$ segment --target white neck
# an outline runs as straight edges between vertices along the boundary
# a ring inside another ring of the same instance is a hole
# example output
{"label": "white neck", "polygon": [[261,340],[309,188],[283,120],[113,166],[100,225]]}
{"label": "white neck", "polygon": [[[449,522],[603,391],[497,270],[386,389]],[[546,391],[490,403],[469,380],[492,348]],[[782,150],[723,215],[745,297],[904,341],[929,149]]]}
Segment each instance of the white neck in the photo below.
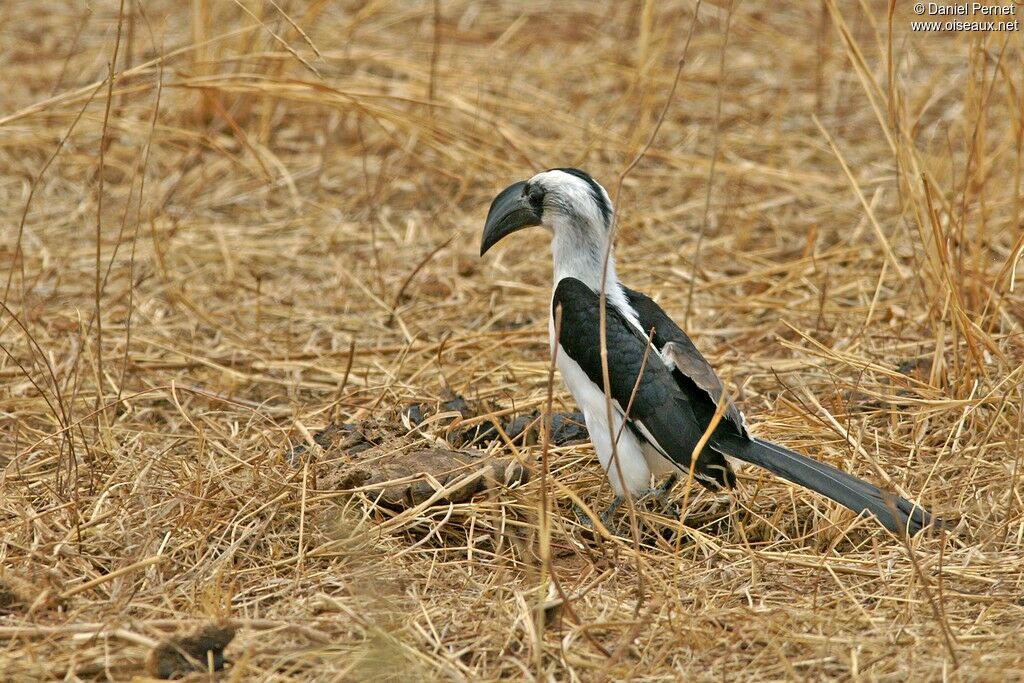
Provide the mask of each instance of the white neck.
{"label": "white neck", "polygon": [[[606,240],[598,238],[592,234],[570,229],[556,229],[552,244],[552,253],[554,269],[554,280],[556,285],[562,279],[568,277],[576,278],[595,291],[599,291],[602,283],[602,273],[605,263]],[[617,281],[614,254],[608,254],[606,285],[610,286]]]}
{"label": "white neck", "polygon": [[606,277],[602,278],[605,262],[605,252],[607,248],[607,233],[603,230],[570,224],[566,222],[555,226],[552,247],[555,287],[564,278],[571,277],[579,280],[596,292],[600,292],[603,278],[608,303],[614,306],[636,324],[635,317],[632,313],[628,300],[616,273],[614,253],[608,254]]}

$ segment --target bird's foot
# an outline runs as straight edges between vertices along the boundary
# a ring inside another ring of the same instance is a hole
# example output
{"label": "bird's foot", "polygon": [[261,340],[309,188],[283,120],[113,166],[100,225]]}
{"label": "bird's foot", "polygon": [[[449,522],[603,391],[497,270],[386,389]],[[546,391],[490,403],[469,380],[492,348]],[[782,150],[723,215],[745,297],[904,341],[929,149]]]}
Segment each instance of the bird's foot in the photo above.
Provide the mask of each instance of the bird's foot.
{"label": "bird's foot", "polygon": [[637,501],[653,501],[657,503],[657,511],[676,520],[680,519],[680,508],[668,498],[667,494],[659,488],[651,488],[642,492]]}
{"label": "bird's foot", "polygon": [[[677,505],[669,500],[669,493],[676,480],[674,475],[662,485],[656,488],[650,488],[640,493],[634,500],[638,502],[645,500],[655,500],[659,505],[662,513],[676,520],[680,519],[680,511]],[[601,522],[613,535],[623,535],[615,522],[615,514],[625,500],[624,496],[616,496],[610,506],[598,516]],[[596,530],[593,521],[581,506],[575,504],[574,508],[578,522],[587,529]]]}
{"label": "bird's foot", "polygon": [[[614,535],[621,535],[617,527],[614,523],[614,517],[617,510],[621,505],[624,500],[622,496],[616,496],[610,506],[598,516],[602,525],[606,528]],[[589,515],[577,503],[574,507],[578,522],[583,526],[591,530],[595,530],[595,525]]]}
{"label": "bird's foot", "polygon": [[638,500],[655,500],[660,506],[661,512],[675,519],[680,519],[680,511],[678,506],[669,500],[669,495],[671,490],[677,481],[677,475],[673,474],[660,486],[649,488],[645,490],[638,496]]}

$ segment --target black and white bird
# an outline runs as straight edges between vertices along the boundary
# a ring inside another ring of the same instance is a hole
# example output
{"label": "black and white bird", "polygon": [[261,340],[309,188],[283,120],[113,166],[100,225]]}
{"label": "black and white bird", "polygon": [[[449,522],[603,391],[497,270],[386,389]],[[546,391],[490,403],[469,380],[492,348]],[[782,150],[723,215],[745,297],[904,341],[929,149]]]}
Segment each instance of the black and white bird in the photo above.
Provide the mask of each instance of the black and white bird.
{"label": "black and white bird", "polygon": [[[616,275],[614,255],[609,252],[605,278],[605,264],[614,216],[610,199],[604,188],[585,172],[569,167],[546,171],[506,188],[492,202],[485,224],[480,251],[481,257],[502,238],[529,226],[544,226],[552,235],[554,282],[549,330],[559,372],[583,412],[593,446],[615,494],[615,503],[601,518],[607,522],[627,493],[637,499],[649,493],[652,477],[670,475],[669,487],[679,474],[689,475],[692,455],[724,396],[724,385],[690,339],[650,297],[621,285]],[[730,401],[692,469],[695,479],[714,492],[736,484],[732,459],[761,467],[778,476],[825,496],[858,513],[870,513],[892,532],[914,534],[931,523],[931,515],[920,506],[833,467],[749,434],[742,413]],[[613,425],[609,426],[605,384],[603,380],[600,334],[600,289],[605,282],[607,360]],[[556,317],[560,314],[556,339]]]}

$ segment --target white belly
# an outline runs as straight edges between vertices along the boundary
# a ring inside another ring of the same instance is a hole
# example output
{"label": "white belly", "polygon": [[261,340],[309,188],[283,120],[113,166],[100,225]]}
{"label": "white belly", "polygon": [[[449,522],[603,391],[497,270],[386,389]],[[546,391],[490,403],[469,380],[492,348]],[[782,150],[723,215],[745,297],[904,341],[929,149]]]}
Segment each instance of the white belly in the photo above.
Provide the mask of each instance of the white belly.
{"label": "white belly", "polygon": [[613,427],[609,430],[605,394],[587,376],[580,366],[565,353],[559,344],[557,364],[564,382],[574,397],[584,417],[597,456],[616,495],[623,495],[626,490],[637,495],[650,486],[651,473],[643,447],[630,429],[624,426],[621,409],[613,402]]}

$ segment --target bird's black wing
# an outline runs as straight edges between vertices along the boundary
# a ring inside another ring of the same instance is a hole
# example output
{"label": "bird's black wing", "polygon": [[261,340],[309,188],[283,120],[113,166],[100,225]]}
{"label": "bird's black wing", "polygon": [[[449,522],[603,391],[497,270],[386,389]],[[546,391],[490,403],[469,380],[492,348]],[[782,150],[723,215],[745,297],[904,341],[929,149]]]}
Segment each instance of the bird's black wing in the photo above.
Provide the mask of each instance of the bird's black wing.
{"label": "bird's black wing", "polygon": [[[692,454],[708,423],[708,404],[713,415],[715,405],[702,390],[681,385],[653,347],[648,350],[648,340],[609,303],[606,307],[606,330],[610,391],[611,398],[624,414],[629,406],[627,417],[632,428],[649,441],[685,472],[689,469]],[[604,391],[604,386],[600,350],[600,301],[597,293],[576,278],[564,278],[557,285],[552,304],[556,321],[561,315],[559,341],[564,352],[581,367],[591,381]],[[704,448],[700,454],[694,471],[699,481],[711,489],[734,485],[734,475],[721,454],[710,448]],[[731,427],[720,423],[718,428],[736,431]]]}
{"label": "bird's black wing", "polygon": [[[725,390],[724,386],[710,365],[683,330],[675,323],[657,303],[643,293],[624,287],[630,304],[637,314],[641,326],[648,334],[653,329],[652,342],[661,355],[674,363],[676,380],[686,389],[696,388],[705,392],[715,408]],[[723,419],[731,423],[743,437],[748,435],[742,413],[732,402],[728,401]]]}

